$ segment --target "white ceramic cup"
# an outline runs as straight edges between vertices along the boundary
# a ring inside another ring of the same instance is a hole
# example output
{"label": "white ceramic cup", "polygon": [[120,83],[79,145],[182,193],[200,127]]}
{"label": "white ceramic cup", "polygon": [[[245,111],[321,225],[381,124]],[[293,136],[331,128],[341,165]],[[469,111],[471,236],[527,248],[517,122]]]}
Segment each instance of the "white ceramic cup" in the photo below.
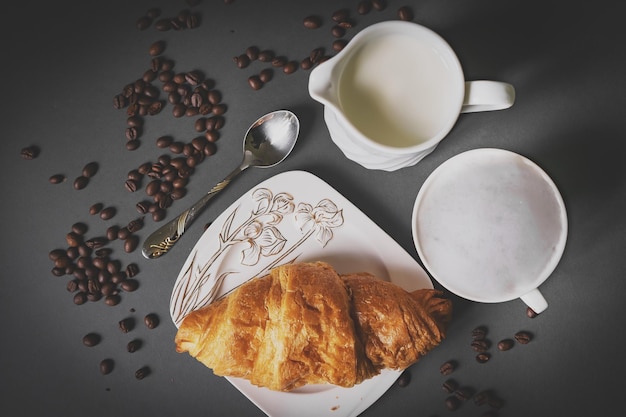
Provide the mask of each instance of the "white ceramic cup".
{"label": "white ceramic cup", "polygon": [[412,214],[413,238],[419,257],[435,280],[456,295],[473,301],[489,303],[502,302],[520,298],[538,314],[546,309],[548,304],[538,288],[554,271],[564,251],[567,235],[567,217],[563,200],[555,184],[541,168],[523,156],[509,151],[488,148],[468,151],[453,157],[441,164],[426,180],[417,195]]}
{"label": "white ceramic cup", "polygon": [[494,81],[465,81],[463,71],[456,55],[444,39],[430,29],[414,23],[401,21],[388,21],[369,26],[357,34],[340,53],[312,70],[309,80],[309,92],[311,97],[325,106],[325,119],[332,139],[348,158],[368,168],[390,171],[413,165],[435,149],[437,145],[450,131],[461,113],[506,109],[515,101],[515,90],[510,84]]}

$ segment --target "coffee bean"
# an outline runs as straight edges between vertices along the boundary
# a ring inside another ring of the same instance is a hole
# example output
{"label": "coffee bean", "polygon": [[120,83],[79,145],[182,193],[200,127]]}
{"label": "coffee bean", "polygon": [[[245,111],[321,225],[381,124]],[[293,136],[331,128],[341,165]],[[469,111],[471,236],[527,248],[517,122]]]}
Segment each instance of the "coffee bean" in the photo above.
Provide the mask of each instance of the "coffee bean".
{"label": "coffee bean", "polygon": [[112,295],[106,295],[105,300],[105,304],[107,304],[109,306],[115,306],[119,304],[121,300],[121,298],[119,295],[115,294],[110,294]]}
{"label": "coffee bean", "polygon": [[92,347],[97,345],[99,344],[101,339],[100,335],[99,335],[95,333],[89,333],[84,336],[82,340],[84,345],[88,347]]}
{"label": "coffee bean", "polygon": [[185,82],[186,82],[192,86],[196,86],[200,84],[202,81],[202,74],[198,71],[190,71],[185,74]]}
{"label": "coffee bean", "polygon": [[139,148],[140,144],[140,141],[136,139],[132,139],[134,140],[128,140],[125,145],[126,149],[129,151],[133,151]]}
{"label": "coffee bean", "polygon": [[99,213],[102,209],[103,208],[103,204],[101,203],[96,203],[89,207],[89,214],[94,215]]}
{"label": "coffee bean", "polygon": [[444,363],[443,363],[440,368],[440,373],[443,375],[449,375],[454,371],[456,367],[456,363],[453,361],[448,361]]}
{"label": "coffee bean", "polygon": [[116,211],[115,207],[110,206],[105,208],[99,213],[100,218],[103,220],[109,220],[115,216],[116,215]]}
{"label": "coffee bean", "polygon": [[498,342],[497,346],[498,350],[503,351],[507,351],[514,347],[514,341],[511,339],[504,339],[499,342]]}
{"label": "coffee bean", "polygon": [[88,228],[88,227],[85,223],[81,222],[76,222],[78,223],[74,223],[71,228],[73,232],[79,235],[83,235],[87,232]]}
{"label": "coffee bean", "polygon": [[398,382],[398,386],[403,388],[408,386],[410,384],[411,378],[411,372],[407,369],[405,370],[404,370],[400,376],[397,381]]}
{"label": "coffee bean", "polygon": [[312,68],[313,64],[310,58],[309,57],[305,57],[300,63],[300,67],[304,70],[307,70],[311,68]]}
{"label": "coffee bean", "polygon": [[68,281],[68,282],[66,286],[67,291],[72,293],[77,291],[78,289],[78,284],[76,280],[74,280],[76,279]]}
{"label": "coffee bean", "polygon": [[397,14],[400,20],[406,21],[410,21],[413,20],[414,16],[412,9],[408,6],[403,6],[398,9]]}
{"label": "coffee bean", "polygon": [[141,16],[143,17],[138,18],[136,24],[136,25],[139,30],[144,30],[148,28],[149,28],[152,23],[152,19],[150,17],[146,16]]}
{"label": "coffee bean", "polygon": [[457,410],[460,406],[461,404],[459,399],[453,396],[449,396],[451,397],[446,398],[445,403],[444,403],[446,408],[451,411]]}
{"label": "coffee bean", "polygon": [[338,22],[345,21],[349,16],[349,10],[344,8],[345,9],[340,9],[333,12],[331,16],[331,18],[334,22]]}
{"label": "coffee bean", "polygon": [[320,61],[324,54],[324,48],[319,47],[321,48],[316,48],[312,50],[309,56],[310,60],[314,65],[320,62]]}
{"label": "coffee bean", "polygon": [[124,250],[126,253],[130,253],[134,251],[137,247],[139,242],[139,238],[135,235],[131,235],[126,238],[124,242]]}
{"label": "coffee bean", "polygon": [[52,184],[58,184],[63,182],[66,180],[66,176],[62,174],[55,174],[49,177],[49,182]]}
{"label": "coffee bean", "polygon": [[135,339],[127,343],[127,350],[129,353],[133,353],[140,349],[142,345],[142,344],[141,340],[137,339]]}
{"label": "coffee bean", "polygon": [[73,298],[73,302],[77,305],[81,305],[85,303],[87,300],[87,295],[85,292],[79,291],[81,292],[76,293]]}
{"label": "coffee bean", "polygon": [[272,62],[275,56],[274,52],[273,52],[269,50],[264,50],[260,52],[258,57],[259,61],[264,62]]}
{"label": "coffee bean", "polygon": [[336,38],[342,38],[344,35],[345,37],[346,29],[338,25],[334,25],[331,29],[331,34]]}
{"label": "coffee bean", "polygon": [[251,61],[254,61],[258,59],[259,55],[260,52],[258,47],[254,46],[251,46],[247,48],[245,53]]}
{"label": "coffee bean", "polygon": [[347,45],[348,41],[344,39],[338,39],[332,42],[332,49],[337,52],[341,51]]}
{"label": "coffee bean", "polygon": [[89,248],[92,249],[96,249],[100,248],[104,246],[108,243],[108,239],[105,237],[95,237],[89,239],[85,241],[85,245]]}
{"label": "coffee bean", "polygon": [[78,234],[74,232],[70,232],[66,234],[66,241],[69,247],[76,247],[80,246],[83,242],[83,238]]}
{"label": "coffee bean", "polygon": [[130,192],[136,192],[139,187],[139,183],[137,180],[129,179],[125,181],[125,188]]}
{"label": "coffee bean", "polygon": [[309,29],[315,29],[319,28],[322,24],[322,21],[320,17],[315,15],[311,15],[306,17],[305,17],[303,21],[304,26]]}
{"label": "coffee bean", "polygon": [[81,190],[85,188],[88,184],[89,183],[89,179],[88,178],[83,176],[79,176],[74,180],[73,184],[73,188],[77,190]]}
{"label": "coffee bean", "polygon": [[490,394],[488,391],[480,391],[474,395],[474,404],[478,406],[481,406],[487,404]]}
{"label": "coffee bean", "polygon": [[220,91],[218,90],[212,89],[214,90],[210,90],[207,94],[207,98],[209,102],[213,105],[219,104],[222,100],[222,95]]}
{"label": "coffee bean", "polygon": [[134,233],[142,229],[144,224],[143,219],[143,217],[135,219],[129,222],[127,226],[126,226],[131,233]]}
{"label": "coffee bean", "polygon": [[258,90],[262,88],[264,84],[264,82],[262,81],[258,75],[253,75],[248,78],[248,83],[250,87],[254,90]]}
{"label": "coffee bean", "polygon": [[480,340],[484,340],[487,334],[487,328],[484,326],[479,326],[472,330],[472,340],[476,341]]}
{"label": "coffee bean", "polygon": [[98,162],[90,162],[83,167],[82,174],[85,177],[90,178],[94,176],[97,172],[99,167],[97,163]]}
{"label": "coffee bean", "polygon": [[462,401],[466,401],[472,398],[474,391],[472,388],[466,387],[461,387],[454,391],[454,394],[458,399]]}
{"label": "coffee bean", "polygon": [[135,324],[134,319],[129,317],[121,320],[117,323],[120,329],[123,333],[127,333],[131,331],[134,327]]}
{"label": "coffee bean", "polygon": [[157,327],[159,323],[159,319],[157,315],[154,313],[150,313],[144,317],[144,323],[149,329],[153,329]]}
{"label": "coffee bean", "polygon": [[154,26],[156,30],[161,31],[168,31],[172,29],[172,24],[170,19],[164,18],[163,19],[159,19],[155,24]]}
{"label": "coffee bean", "polygon": [[532,308],[528,307],[527,306],[526,313],[527,317],[532,318],[536,318],[538,315]]}
{"label": "coffee bean", "polygon": [[485,352],[489,349],[490,345],[489,341],[485,339],[481,339],[483,340],[476,340],[472,341],[471,346],[474,351],[479,352]]}
{"label": "coffee bean", "polygon": [[387,4],[386,0],[372,0],[372,5],[375,10],[380,11],[384,10],[387,6]]}
{"label": "coffee bean", "polygon": [[514,336],[516,341],[521,344],[528,344],[532,339],[532,334],[528,332],[524,331],[519,331]]}
{"label": "coffee bean", "polygon": [[286,57],[282,56],[279,56],[272,59],[271,63],[273,67],[284,67],[287,63],[288,61]]}
{"label": "coffee bean", "polygon": [[455,380],[451,379],[448,379],[443,383],[442,388],[443,390],[451,394],[458,389],[459,385]]}
{"label": "coffee bean", "polygon": [[361,15],[363,15],[368,14],[371,10],[372,5],[370,0],[363,0],[358,3],[357,8],[357,13]]}
{"label": "coffee bean", "polygon": [[127,279],[123,281],[122,281],[120,285],[120,287],[123,291],[128,292],[132,292],[136,290],[138,288],[139,284],[137,280],[133,279]]}
{"label": "coffee bean", "polygon": [[273,77],[273,70],[270,68],[265,68],[260,72],[258,76],[260,80],[264,83],[270,82]]}
{"label": "coffee bean", "polygon": [[241,55],[234,57],[233,59],[236,65],[239,69],[247,68],[251,62],[249,57],[245,54],[241,54]]}
{"label": "coffee bean", "polygon": [[283,68],[283,72],[286,74],[290,74],[294,73],[297,69],[299,65],[297,61],[288,61]]}
{"label": "coffee bean", "polygon": [[114,367],[114,361],[111,359],[105,359],[100,362],[100,363],[99,367],[100,371],[103,375],[106,375],[112,372]]}
{"label": "coffee bean", "polygon": [[151,372],[150,368],[146,366],[139,369],[135,372],[135,378],[139,380],[143,379],[148,376]]}
{"label": "coffee bean", "polygon": [[36,146],[32,145],[27,147],[21,149],[21,150],[20,154],[22,158],[26,160],[30,160],[34,159],[39,155],[40,151],[40,149]]}
{"label": "coffee bean", "polygon": [[476,361],[480,363],[485,363],[489,361],[491,356],[490,354],[486,352],[483,352],[476,355]]}

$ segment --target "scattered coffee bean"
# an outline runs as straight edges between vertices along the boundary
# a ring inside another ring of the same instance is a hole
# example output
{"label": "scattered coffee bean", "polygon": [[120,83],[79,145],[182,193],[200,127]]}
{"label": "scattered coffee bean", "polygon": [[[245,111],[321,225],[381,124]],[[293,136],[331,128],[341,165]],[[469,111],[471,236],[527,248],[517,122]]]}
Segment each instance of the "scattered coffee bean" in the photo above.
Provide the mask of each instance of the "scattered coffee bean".
{"label": "scattered coffee bean", "polygon": [[113,370],[114,366],[114,361],[111,359],[105,359],[101,361],[99,366],[100,372],[104,375],[110,374]]}
{"label": "scattered coffee bean", "polygon": [[261,71],[258,76],[260,80],[264,83],[266,83],[272,80],[273,76],[273,70],[270,68],[266,68]]}
{"label": "scattered coffee bean", "polygon": [[299,65],[300,64],[296,61],[288,61],[283,68],[283,72],[286,74],[290,74],[294,73],[297,69]]}
{"label": "scattered coffee bean", "polygon": [[414,17],[413,10],[408,6],[403,6],[398,9],[397,14],[399,19],[405,21],[410,21],[414,19]]}
{"label": "scattered coffee bean", "polygon": [[483,340],[476,340],[472,341],[471,346],[474,351],[479,352],[485,352],[488,350],[490,346],[490,342],[486,339],[481,339]]}
{"label": "scattered coffee bean", "polygon": [[484,340],[487,334],[487,328],[483,326],[479,326],[472,330],[472,339],[476,341],[477,340]]}
{"label": "scattered coffee bean", "polygon": [[127,226],[126,226],[130,233],[134,233],[142,229],[144,225],[143,218],[143,217],[136,219],[129,222]]}
{"label": "scattered coffee bean", "polygon": [[397,381],[398,385],[398,386],[403,388],[409,385],[411,380],[411,373],[408,369],[404,370]]}
{"label": "scattered coffee bean", "polygon": [[345,46],[347,45],[348,41],[344,39],[338,39],[332,42],[332,49],[336,52],[338,52],[344,49]]}
{"label": "scattered coffee bean", "polygon": [[85,188],[88,184],[89,180],[87,177],[83,176],[79,176],[74,180],[73,184],[73,188],[77,190],[81,190]]}
{"label": "scattered coffee bean", "polygon": [[97,163],[95,162],[90,162],[83,167],[82,174],[85,177],[90,178],[94,176],[97,172],[99,167]]}
{"label": "scattered coffee bean", "polygon": [[123,333],[127,333],[131,331],[134,327],[135,323],[133,319],[129,317],[121,320],[117,323],[120,329]]}
{"label": "scattered coffee bean", "polygon": [[460,400],[462,401],[466,401],[473,397],[474,391],[472,388],[468,387],[461,387],[454,391],[454,395]]}
{"label": "scattered coffee bean", "polygon": [[309,29],[316,29],[318,28],[322,25],[322,21],[320,17],[315,15],[311,15],[306,17],[305,17],[303,21],[304,26]]}
{"label": "scattered coffee bean", "polygon": [[99,213],[103,208],[104,207],[102,203],[96,203],[89,207],[89,214],[94,215]]}
{"label": "scattered coffee bean", "polygon": [[520,331],[516,333],[514,337],[517,342],[521,344],[527,344],[532,340],[532,336],[531,333],[524,331]]}
{"label": "scattered coffee bean", "polygon": [[135,339],[127,343],[127,350],[129,353],[133,353],[140,349],[142,345],[142,344],[141,340],[137,339]]}
{"label": "scattered coffee bean", "polygon": [[479,363],[485,363],[489,361],[491,357],[491,355],[490,354],[486,352],[483,352],[476,355],[476,361]]}
{"label": "scattered coffee bean", "polygon": [[334,25],[331,29],[331,34],[336,38],[342,38],[346,33],[346,29],[338,25]]}
{"label": "scattered coffee bean", "polygon": [[367,14],[371,11],[372,5],[371,1],[369,0],[363,0],[358,3],[357,8],[357,13],[361,15],[363,15]]}
{"label": "scattered coffee bean", "polygon": [[532,308],[528,307],[527,306],[526,313],[527,317],[532,318],[536,318],[538,315]]}
{"label": "scattered coffee bean", "polygon": [[387,4],[386,0],[372,0],[372,5],[375,10],[380,11],[384,10],[387,6]]}
{"label": "scattered coffee bean", "polygon": [[275,56],[274,52],[273,52],[269,50],[264,50],[259,53],[258,60],[262,62],[272,62]]}
{"label": "scattered coffee bean", "polygon": [[105,295],[105,304],[109,306],[115,306],[119,304],[121,300],[121,298],[119,295],[115,294]]}
{"label": "scattered coffee bean", "polygon": [[475,394],[473,399],[475,405],[480,406],[487,404],[490,395],[489,391],[481,391]]}
{"label": "scattered coffee bean", "polygon": [[498,350],[503,351],[507,351],[514,347],[514,341],[511,339],[504,339],[499,342],[498,342],[497,346]]}
{"label": "scattered coffee bean", "polygon": [[89,333],[84,336],[82,340],[84,345],[88,347],[92,347],[98,345],[100,342],[101,338],[98,334],[94,333]]}
{"label": "scattered coffee bean", "polygon": [[116,209],[114,207],[110,206],[105,208],[100,211],[99,215],[102,220],[109,220],[114,217],[116,213]]}
{"label": "scattered coffee bean", "polygon": [[134,263],[130,263],[132,264],[128,264],[126,268],[126,273],[128,277],[132,277],[136,276],[139,272],[139,267]]}
{"label": "scattered coffee bean", "polygon": [[456,362],[452,361],[447,361],[441,365],[440,368],[440,373],[443,375],[449,375],[455,370],[456,366]]}
{"label": "scattered coffee bean", "polygon": [[126,253],[130,253],[134,251],[138,246],[139,242],[139,238],[138,237],[134,235],[130,235],[124,239],[124,250]]}
{"label": "scattered coffee bean", "polygon": [[451,394],[458,389],[459,385],[455,380],[451,379],[447,379],[443,384],[442,387],[444,391]]}
{"label": "scattered coffee bean", "polygon": [[448,410],[452,411],[456,410],[460,407],[461,403],[459,399],[455,396],[451,396],[445,399],[445,406]]}
{"label": "scattered coffee bean", "polygon": [[39,155],[40,151],[40,150],[37,146],[33,145],[26,147],[21,149],[21,150],[20,154],[22,158],[26,160],[30,160],[34,159]]}
{"label": "scattered coffee bean", "polygon": [[80,291],[75,294],[73,298],[73,302],[77,305],[81,305],[85,303],[87,300],[87,294],[84,292]]}
{"label": "scattered coffee bean", "polygon": [[149,329],[153,329],[157,327],[159,323],[159,319],[157,315],[154,313],[150,313],[144,317],[144,323]]}
{"label": "scattered coffee bean", "polygon": [[335,22],[341,22],[346,20],[349,16],[350,12],[348,9],[344,8],[345,9],[340,9],[333,12],[331,16],[331,19]]}
{"label": "scattered coffee bean", "polygon": [[78,223],[74,223],[71,228],[73,232],[79,235],[83,235],[87,232],[88,228],[88,227],[85,223],[81,222],[76,222]]}
{"label": "scattered coffee bean", "polygon": [[135,372],[135,378],[139,380],[141,380],[148,376],[151,372],[150,368],[146,366],[139,369]]}
{"label": "scattered coffee bean", "polygon": [[49,177],[49,182],[52,184],[59,184],[65,181],[66,180],[66,176],[62,174],[55,174]]}
{"label": "scattered coffee bean", "polygon": [[128,292],[132,292],[136,290],[139,286],[139,282],[137,280],[133,279],[126,279],[120,283],[120,287],[123,291]]}

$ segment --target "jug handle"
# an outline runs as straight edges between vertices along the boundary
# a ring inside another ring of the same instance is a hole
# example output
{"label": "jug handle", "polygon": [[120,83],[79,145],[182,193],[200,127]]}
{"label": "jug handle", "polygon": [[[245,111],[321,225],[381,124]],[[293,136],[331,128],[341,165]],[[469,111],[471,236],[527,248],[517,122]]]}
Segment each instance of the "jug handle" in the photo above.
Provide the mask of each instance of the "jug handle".
{"label": "jug handle", "polygon": [[465,95],[461,113],[468,113],[486,111],[490,111],[506,109],[512,106],[515,100],[515,89],[511,84],[495,81],[480,80],[476,81],[469,81],[465,82]]}

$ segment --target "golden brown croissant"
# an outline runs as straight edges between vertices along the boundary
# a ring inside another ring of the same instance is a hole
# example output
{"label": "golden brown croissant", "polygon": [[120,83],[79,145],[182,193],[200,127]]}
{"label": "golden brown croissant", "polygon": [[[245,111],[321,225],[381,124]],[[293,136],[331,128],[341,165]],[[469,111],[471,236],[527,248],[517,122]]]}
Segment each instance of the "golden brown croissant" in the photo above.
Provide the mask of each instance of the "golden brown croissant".
{"label": "golden brown croissant", "polygon": [[451,301],[440,298],[440,292],[433,290],[420,290],[409,293],[391,283],[379,280],[370,274],[353,274],[340,277],[330,265],[322,262],[283,265],[272,270],[269,275],[246,282],[226,297],[188,315],[182,322],[175,339],[177,352],[187,352],[219,375],[247,378],[253,384],[275,390],[288,391],[306,384],[328,383],[346,387],[351,387],[379,373],[382,368],[404,369],[442,341],[451,313]]}

